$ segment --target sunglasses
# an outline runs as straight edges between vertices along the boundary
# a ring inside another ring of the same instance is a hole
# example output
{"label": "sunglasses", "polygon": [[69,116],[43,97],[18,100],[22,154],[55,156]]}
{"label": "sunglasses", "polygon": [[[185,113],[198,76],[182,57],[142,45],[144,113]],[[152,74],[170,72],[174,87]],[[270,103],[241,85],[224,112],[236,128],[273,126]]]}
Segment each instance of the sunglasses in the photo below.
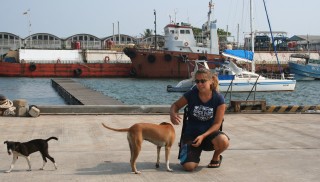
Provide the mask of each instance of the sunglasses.
{"label": "sunglasses", "polygon": [[204,83],[208,81],[209,80],[203,79],[197,80],[196,78],[195,83],[199,84],[197,83]]}

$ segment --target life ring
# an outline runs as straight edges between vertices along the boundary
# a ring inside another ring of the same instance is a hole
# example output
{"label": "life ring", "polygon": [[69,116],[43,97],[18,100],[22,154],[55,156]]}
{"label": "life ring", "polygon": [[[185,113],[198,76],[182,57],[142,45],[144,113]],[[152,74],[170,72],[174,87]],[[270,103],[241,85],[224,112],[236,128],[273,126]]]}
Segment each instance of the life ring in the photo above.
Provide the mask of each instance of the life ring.
{"label": "life ring", "polygon": [[137,74],[137,72],[135,68],[133,66],[130,70],[129,74],[131,75],[129,76],[136,76]]}
{"label": "life ring", "polygon": [[109,56],[105,56],[104,61],[106,63],[108,63],[110,60]]}
{"label": "life ring", "polygon": [[82,70],[79,68],[78,68],[73,71],[75,76],[78,77],[82,74]]}
{"label": "life ring", "polygon": [[179,38],[176,36],[173,38],[176,40]]}
{"label": "life ring", "polygon": [[186,48],[188,46],[188,42],[185,42],[184,45]]}
{"label": "life ring", "polygon": [[34,63],[30,63],[29,70],[32,72],[36,70],[36,64]]}
{"label": "life ring", "polygon": [[61,63],[60,59],[57,59],[56,63]]}
{"label": "life ring", "polygon": [[168,62],[172,60],[172,56],[169,54],[165,54],[164,57],[165,61],[169,61]]}
{"label": "life ring", "polygon": [[156,59],[156,57],[154,55],[150,54],[150,56],[149,54],[147,58],[149,63],[154,63]]}

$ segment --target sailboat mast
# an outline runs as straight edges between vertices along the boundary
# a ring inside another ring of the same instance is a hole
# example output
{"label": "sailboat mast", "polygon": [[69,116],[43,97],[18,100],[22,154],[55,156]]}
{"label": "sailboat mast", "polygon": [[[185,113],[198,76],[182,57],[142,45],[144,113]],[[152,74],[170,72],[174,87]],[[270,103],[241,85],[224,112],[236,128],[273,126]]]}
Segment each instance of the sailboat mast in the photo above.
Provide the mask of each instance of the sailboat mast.
{"label": "sailboat mast", "polygon": [[252,67],[251,72],[253,72],[254,74],[255,70],[254,55],[254,40],[255,36],[254,38],[255,34],[253,28],[253,2],[254,1],[250,0],[250,24],[251,40],[251,47],[253,54],[253,58],[252,63],[251,61]]}

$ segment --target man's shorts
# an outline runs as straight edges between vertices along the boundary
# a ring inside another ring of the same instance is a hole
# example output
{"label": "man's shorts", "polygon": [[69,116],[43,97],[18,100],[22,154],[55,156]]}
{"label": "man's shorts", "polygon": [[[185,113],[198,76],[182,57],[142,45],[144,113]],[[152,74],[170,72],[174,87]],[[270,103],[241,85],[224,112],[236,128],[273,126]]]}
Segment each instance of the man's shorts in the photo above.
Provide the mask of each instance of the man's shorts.
{"label": "man's shorts", "polygon": [[211,141],[217,136],[221,134],[223,134],[227,136],[230,141],[229,137],[223,132],[221,131],[216,131],[204,139],[199,147],[194,147],[193,148],[192,143],[195,138],[189,137],[184,135],[180,144],[180,149],[179,156],[180,162],[182,165],[187,162],[192,162],[199,163],[200,161],[200,156],[202,151],[212,151],[214,150],[214,146]]}

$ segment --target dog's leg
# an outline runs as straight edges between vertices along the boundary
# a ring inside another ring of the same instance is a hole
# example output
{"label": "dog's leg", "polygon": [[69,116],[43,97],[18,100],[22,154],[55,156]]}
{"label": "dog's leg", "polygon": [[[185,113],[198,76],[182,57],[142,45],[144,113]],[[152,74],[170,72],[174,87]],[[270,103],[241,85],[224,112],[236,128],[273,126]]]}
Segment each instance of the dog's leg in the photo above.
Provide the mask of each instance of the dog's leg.
{"label": "dog's leg", "polygon": [[137,170],[136,165],[136,161],[141,150],[142,140],[143,142],[142,136],[138,136],[130,135],[128,132],[128,141],[130,146],[131,154],[131,158],[130,162],[132,170],[132,172],[136,174],[140,174],[141,172]]}
{"label": "dog's leg", "polygon": [[173,171],[169,166],[169,158],[170,154],[171,146],[166,146],[165,149],[165,157],[166,163],[167,171],[172,172]]}
{"label": "dog's leg", "polygon": [[57,164],[55,162],[54,158],[52,157],[48,154],[47,157],[54,165],[54,166],[57,171]]}
{"label": "dog's leg", "polygon": [[25,156],[26,159],[28,163],[29,169],[26,171],[31,171],[31,165],[30,156]]}
{"label": "dog's leg", "polygon": [[43,161],[43,166],[38,170],[44,170],[44,168],[47,162],[44,160]]}
{"label": "dog's leg", "polygon": [[10,169],[4,172],[6,173],[10,173],[14,167],[14,165],[18,158],[18,155],[13,154],[13,158],[12,162],[10,166]]}
{"label": "dog's leg", "polygon": [[38,170],[44,170],[44,168],[47,162],[46,158],[43,153],[41,153],[43,160],[43,166]]}
{"label": "dog's leg", "polygon": [[160,156],[161,146],[157,146],[157,157],[156,168],[159,168],[160,164]]}
{"label": "dog's leg", "polygon": [[131,164],[132,172],[134,172],[136,174],[140,174],[141,172],[137,170],[136,165],[136,161],[141,150],[141,146],[135,146],[133,149],[133,154]]}
{"label": "dog's leg", "polygon": [[54,165],[55,169],[57,169],[57,164],[55,162],[54,158],[49,155],[48,151],[44,151],[42,155],[43,161],[43,167],[39,169],[42,170],[43,170],[45,165],[46,165],[47,161],[46,158],[48,158]]}

